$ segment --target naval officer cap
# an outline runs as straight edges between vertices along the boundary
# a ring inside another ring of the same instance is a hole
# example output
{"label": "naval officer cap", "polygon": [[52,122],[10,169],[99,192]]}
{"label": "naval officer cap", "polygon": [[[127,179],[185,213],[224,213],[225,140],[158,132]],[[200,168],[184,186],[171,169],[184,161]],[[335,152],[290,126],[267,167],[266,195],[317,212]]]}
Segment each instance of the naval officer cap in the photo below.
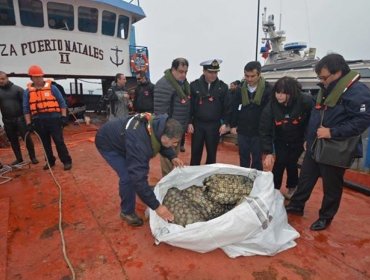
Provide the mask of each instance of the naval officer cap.
{"label": "naval officer cap", "polygon": [[203,66],[204,71],[205,70],[217,72],[220,71],[220,65],[222,62],[222,60],[220,59],[211,59],[213,60],[208,60],[201,63],[200,62],[200,66]]}

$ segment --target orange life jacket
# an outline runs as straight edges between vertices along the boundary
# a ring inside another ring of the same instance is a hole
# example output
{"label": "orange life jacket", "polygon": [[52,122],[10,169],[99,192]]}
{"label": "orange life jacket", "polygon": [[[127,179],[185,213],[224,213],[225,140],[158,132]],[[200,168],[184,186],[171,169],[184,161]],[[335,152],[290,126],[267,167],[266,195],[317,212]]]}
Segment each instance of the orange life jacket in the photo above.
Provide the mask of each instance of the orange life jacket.
{"label": "orange life jacket", "polygon": [[51,80],[46,80],[44,86],[40,89],[36,89],[33,85],[33,83],[29,83],[27,86],[29,91],[29,97],[30,111],[31,115],[36,115],[40,113],[62,112],[61,111],[58,101],[52,93],[51,88]]}

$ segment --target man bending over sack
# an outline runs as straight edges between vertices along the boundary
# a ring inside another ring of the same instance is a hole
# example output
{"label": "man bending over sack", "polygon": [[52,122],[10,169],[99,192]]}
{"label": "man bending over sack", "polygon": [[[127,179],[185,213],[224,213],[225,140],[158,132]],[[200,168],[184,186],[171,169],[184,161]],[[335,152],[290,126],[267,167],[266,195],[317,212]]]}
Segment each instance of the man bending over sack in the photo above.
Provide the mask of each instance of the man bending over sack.
{"label": "man bending over sack", "polygon": [[118,118],[106,123],[98,130],[95,141],[96,146],[101,155],[116,172],[119,177],[119,193],[121,200],[121,210],[120,217],[132,226],[139,226],[143,225],[143,221],[135,212],[136,193],[140,197],[142,201],[158,214],[162,218],[167,221],[171,221],[175,218],[172,213],[156,199],[155,195],[152,189],[148,184],[147,180],[149,171],[149,162],[158,152],[170,160],[175,167],[179,167],[183,166],[183,162],[177,157],[173,148],[176,147],[181,139],[183,132],[181,124],[174,119],[168,118],[167,114],[155,116],[149,113],[143,113],[127,118]]}

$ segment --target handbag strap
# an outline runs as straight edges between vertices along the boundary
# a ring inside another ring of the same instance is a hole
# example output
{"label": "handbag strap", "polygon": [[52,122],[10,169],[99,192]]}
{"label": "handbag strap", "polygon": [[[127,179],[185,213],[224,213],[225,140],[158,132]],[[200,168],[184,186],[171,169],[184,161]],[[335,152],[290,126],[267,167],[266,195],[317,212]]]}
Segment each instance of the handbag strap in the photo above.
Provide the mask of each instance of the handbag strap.
{"label": "handbag strap", "polygon": [[[320,109],[320,117],[321,115],[320,122],[320,127],[322,126],[324,115],[324,110],[322,109]],[[311,152],[313,151],[315,146],[318,139],[317,136],[316,136],[311,146]]]}
{"label": "handbag strap", "polygon": [[320,128],[322,126],[324,115],[324,110],[320,110],[321,119],[320,124]]}

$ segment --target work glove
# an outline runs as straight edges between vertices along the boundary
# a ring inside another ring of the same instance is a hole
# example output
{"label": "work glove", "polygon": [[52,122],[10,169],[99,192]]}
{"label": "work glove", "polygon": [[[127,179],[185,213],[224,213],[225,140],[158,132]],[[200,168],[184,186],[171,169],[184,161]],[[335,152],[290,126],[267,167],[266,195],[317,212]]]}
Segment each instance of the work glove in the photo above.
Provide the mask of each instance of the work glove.
{"label": "work glove", "polygon": [[27,123],[27,132],[31,133],[34,132],[34,127],[33,123],[29,123],[28,125]]}
{"label": "work glove", "polygon": [[61,118],[62,126],[64,127],[68,125],[68,118],[66,116],[62,116]]}

